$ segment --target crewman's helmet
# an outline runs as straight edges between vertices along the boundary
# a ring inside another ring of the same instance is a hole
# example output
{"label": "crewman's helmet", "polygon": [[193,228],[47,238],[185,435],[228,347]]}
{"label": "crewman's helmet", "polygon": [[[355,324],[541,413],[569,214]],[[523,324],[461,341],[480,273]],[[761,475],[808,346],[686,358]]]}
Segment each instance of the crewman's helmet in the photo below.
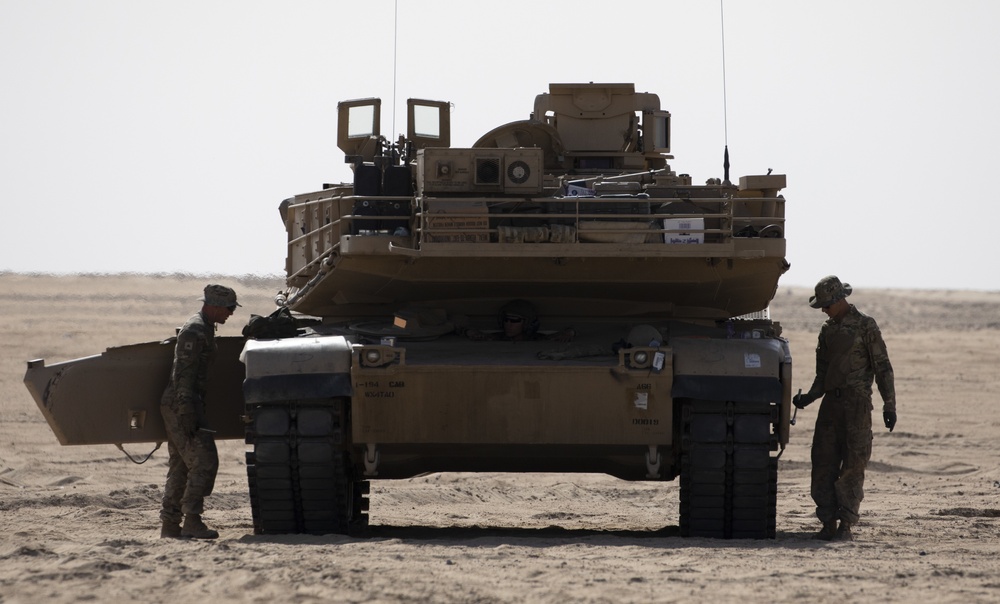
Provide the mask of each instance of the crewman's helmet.
{"label": "crewman's helmet", "polygon": [[526,300],[521,299],[517,299],[504,304],[499,310],[497,319],[499,328],[503,329],[505,318],[518,318],[524,320],[524,326],[522,332],[525,336],[533,335],[539,328],[539,321],[537,311],[534,305]]}

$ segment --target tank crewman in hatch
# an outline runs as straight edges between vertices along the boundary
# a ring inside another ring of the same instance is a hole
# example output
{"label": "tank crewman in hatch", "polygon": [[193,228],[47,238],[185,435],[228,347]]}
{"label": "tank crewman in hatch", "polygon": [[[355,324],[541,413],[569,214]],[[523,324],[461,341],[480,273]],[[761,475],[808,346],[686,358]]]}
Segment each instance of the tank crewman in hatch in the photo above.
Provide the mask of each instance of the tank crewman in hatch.
{"label": "tank crewman in hatch", "polygon": [[188,320],[178,333],[170,379],[161,399],[161,410],[167,433],[169,457],[167,478],[160,516],[162,521],[161,538],[182,538],[213,539],[219,536],[218,532],[207,527],[202,520],[204,498],[212,493],[219,462],[213,432],[205,422],[205,397],[209,371],[216,349],[214,337],[217,324],[224,324],[240,305],[233,289],[220,285],[207,285],[204,290],[202,309]]}
{"label": "tank crewman in hatch", "polygon": [[851,526],[858,522],[860,505],[863,498],[864,473],[872,450],[872,382],[876,382],[883,401],[883,420],[890,433],[896,424],[896,404],[893,372],[879,327],[874,319],[862,313],[845,300],[852,292],[851,285],[842,283],[836,276],[827,276],[819,281],[809,302],[812,308],[821,308],[829,317],[820,332],[816,352],[816,377],[809,391],[793,398],[794,405],[801,409],[819,398],[823,398],[817,417],[811,455],[812,459],[811,493],[817,507],[815,513],[824,526],[814,537],[823,540],[852,540]]}
{"label": "tank crewman in hatch", "polygon": [[540,324],[537,312],[533,304],[525,300],[516,299],[504,304],[498,312],[498,324],[502,331],[495,333],[486,333],[479,330],[470,328],[465,333],[468,338],[478,341],[491,340],[514,341],[549,340],[564,342],[572,341],[575,334],[574,328],[569,327],[551,335],[543,335],[538,332]]}

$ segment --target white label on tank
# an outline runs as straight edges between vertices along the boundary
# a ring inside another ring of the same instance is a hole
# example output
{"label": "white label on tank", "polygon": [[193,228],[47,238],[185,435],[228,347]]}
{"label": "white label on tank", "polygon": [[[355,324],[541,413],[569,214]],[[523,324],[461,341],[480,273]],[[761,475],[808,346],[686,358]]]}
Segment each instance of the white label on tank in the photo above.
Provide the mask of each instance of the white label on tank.
{"label": "white label on tank", "polygon": [[761,368],[761,362],[760,355],[756,353],[744,353],[745,368]]}
{"label": "white label on tank", "polygon": [[634,404],[637,409],[644,410],[648,409],[648,392],[636,392],[635,395]]}

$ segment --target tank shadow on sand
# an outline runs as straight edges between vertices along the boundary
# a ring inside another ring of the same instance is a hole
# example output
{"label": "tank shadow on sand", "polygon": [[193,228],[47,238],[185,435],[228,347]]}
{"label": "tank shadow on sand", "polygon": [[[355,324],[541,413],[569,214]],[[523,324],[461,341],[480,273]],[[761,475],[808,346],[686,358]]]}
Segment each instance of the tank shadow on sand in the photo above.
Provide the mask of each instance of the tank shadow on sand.
{"label": "tank shadow on sand", "polygon": [[[730,540],[693,537],[681,538],[679,525],[666,526],[656,530],[621,530],[571,529],[555,526],[539,528],[399,526],[373,525],[361,534],[351,536],[341,535],[246,535],[238,540],[244,543],[273,543],[303,545],[328,545],[369,540],[438,541],[467,546],[494,546],[500,543],[512,545],[539,546],[552,546],[555,542],[601,540],[603,545],[685,548],[707,547],[714,548],[778,547],[789,549],[814,549],[828,544],[811,539],[814,532],[777,532],[776,539],[736,539]],[[533,544],[532,540],[543,540]]]}

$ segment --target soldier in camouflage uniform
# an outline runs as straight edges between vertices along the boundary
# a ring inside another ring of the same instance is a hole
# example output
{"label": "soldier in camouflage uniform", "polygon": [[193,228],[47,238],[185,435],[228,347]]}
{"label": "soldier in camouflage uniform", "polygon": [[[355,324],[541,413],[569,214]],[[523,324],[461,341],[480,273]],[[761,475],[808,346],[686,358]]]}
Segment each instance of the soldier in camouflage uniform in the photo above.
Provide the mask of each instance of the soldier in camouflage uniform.
{"label": "soldier in camouflage uniform", "polygon": [[883,402],[883,421],[891,433],[896,423],[896,406],[893,372],[881,334],[875,320],[862,313],[845,300],[852,292],[851,285],[842,283],[835,275],[820,280],[809,303],[813,308],[820,308],[831,318],[821,327],[816,354],[816,377],[808,393],[795,395],[793,402],[797,408],[802,408],[822,397],[812,447],[812,471],[811,494],[817,506],[815,513],[824,526],[814,538],[825,540],[852,540],[851,526],[858,522],[860,504],[863,498],[864,473],[871,455],[872,441],[872,382],[876,383]]}
{"label": "soldier in camouflage uniform", "polygon": [[234,290],[221,285],[209,285],[205,287],[202,310],[188,320],[178,333],[170,379],[161,399],[161,411],[167,432],[169,457],[167,478],[160,516],[162,521],[161,538],[184,538],[213,539],[218,537],[218,532],[207,527],[202,520],[204,498],[212,492],[218,467],[218,455],[212,431],[204,421],[205,398],[209,369],[216,351],[214,336],[216,324],[223,324],[239,305]]}

